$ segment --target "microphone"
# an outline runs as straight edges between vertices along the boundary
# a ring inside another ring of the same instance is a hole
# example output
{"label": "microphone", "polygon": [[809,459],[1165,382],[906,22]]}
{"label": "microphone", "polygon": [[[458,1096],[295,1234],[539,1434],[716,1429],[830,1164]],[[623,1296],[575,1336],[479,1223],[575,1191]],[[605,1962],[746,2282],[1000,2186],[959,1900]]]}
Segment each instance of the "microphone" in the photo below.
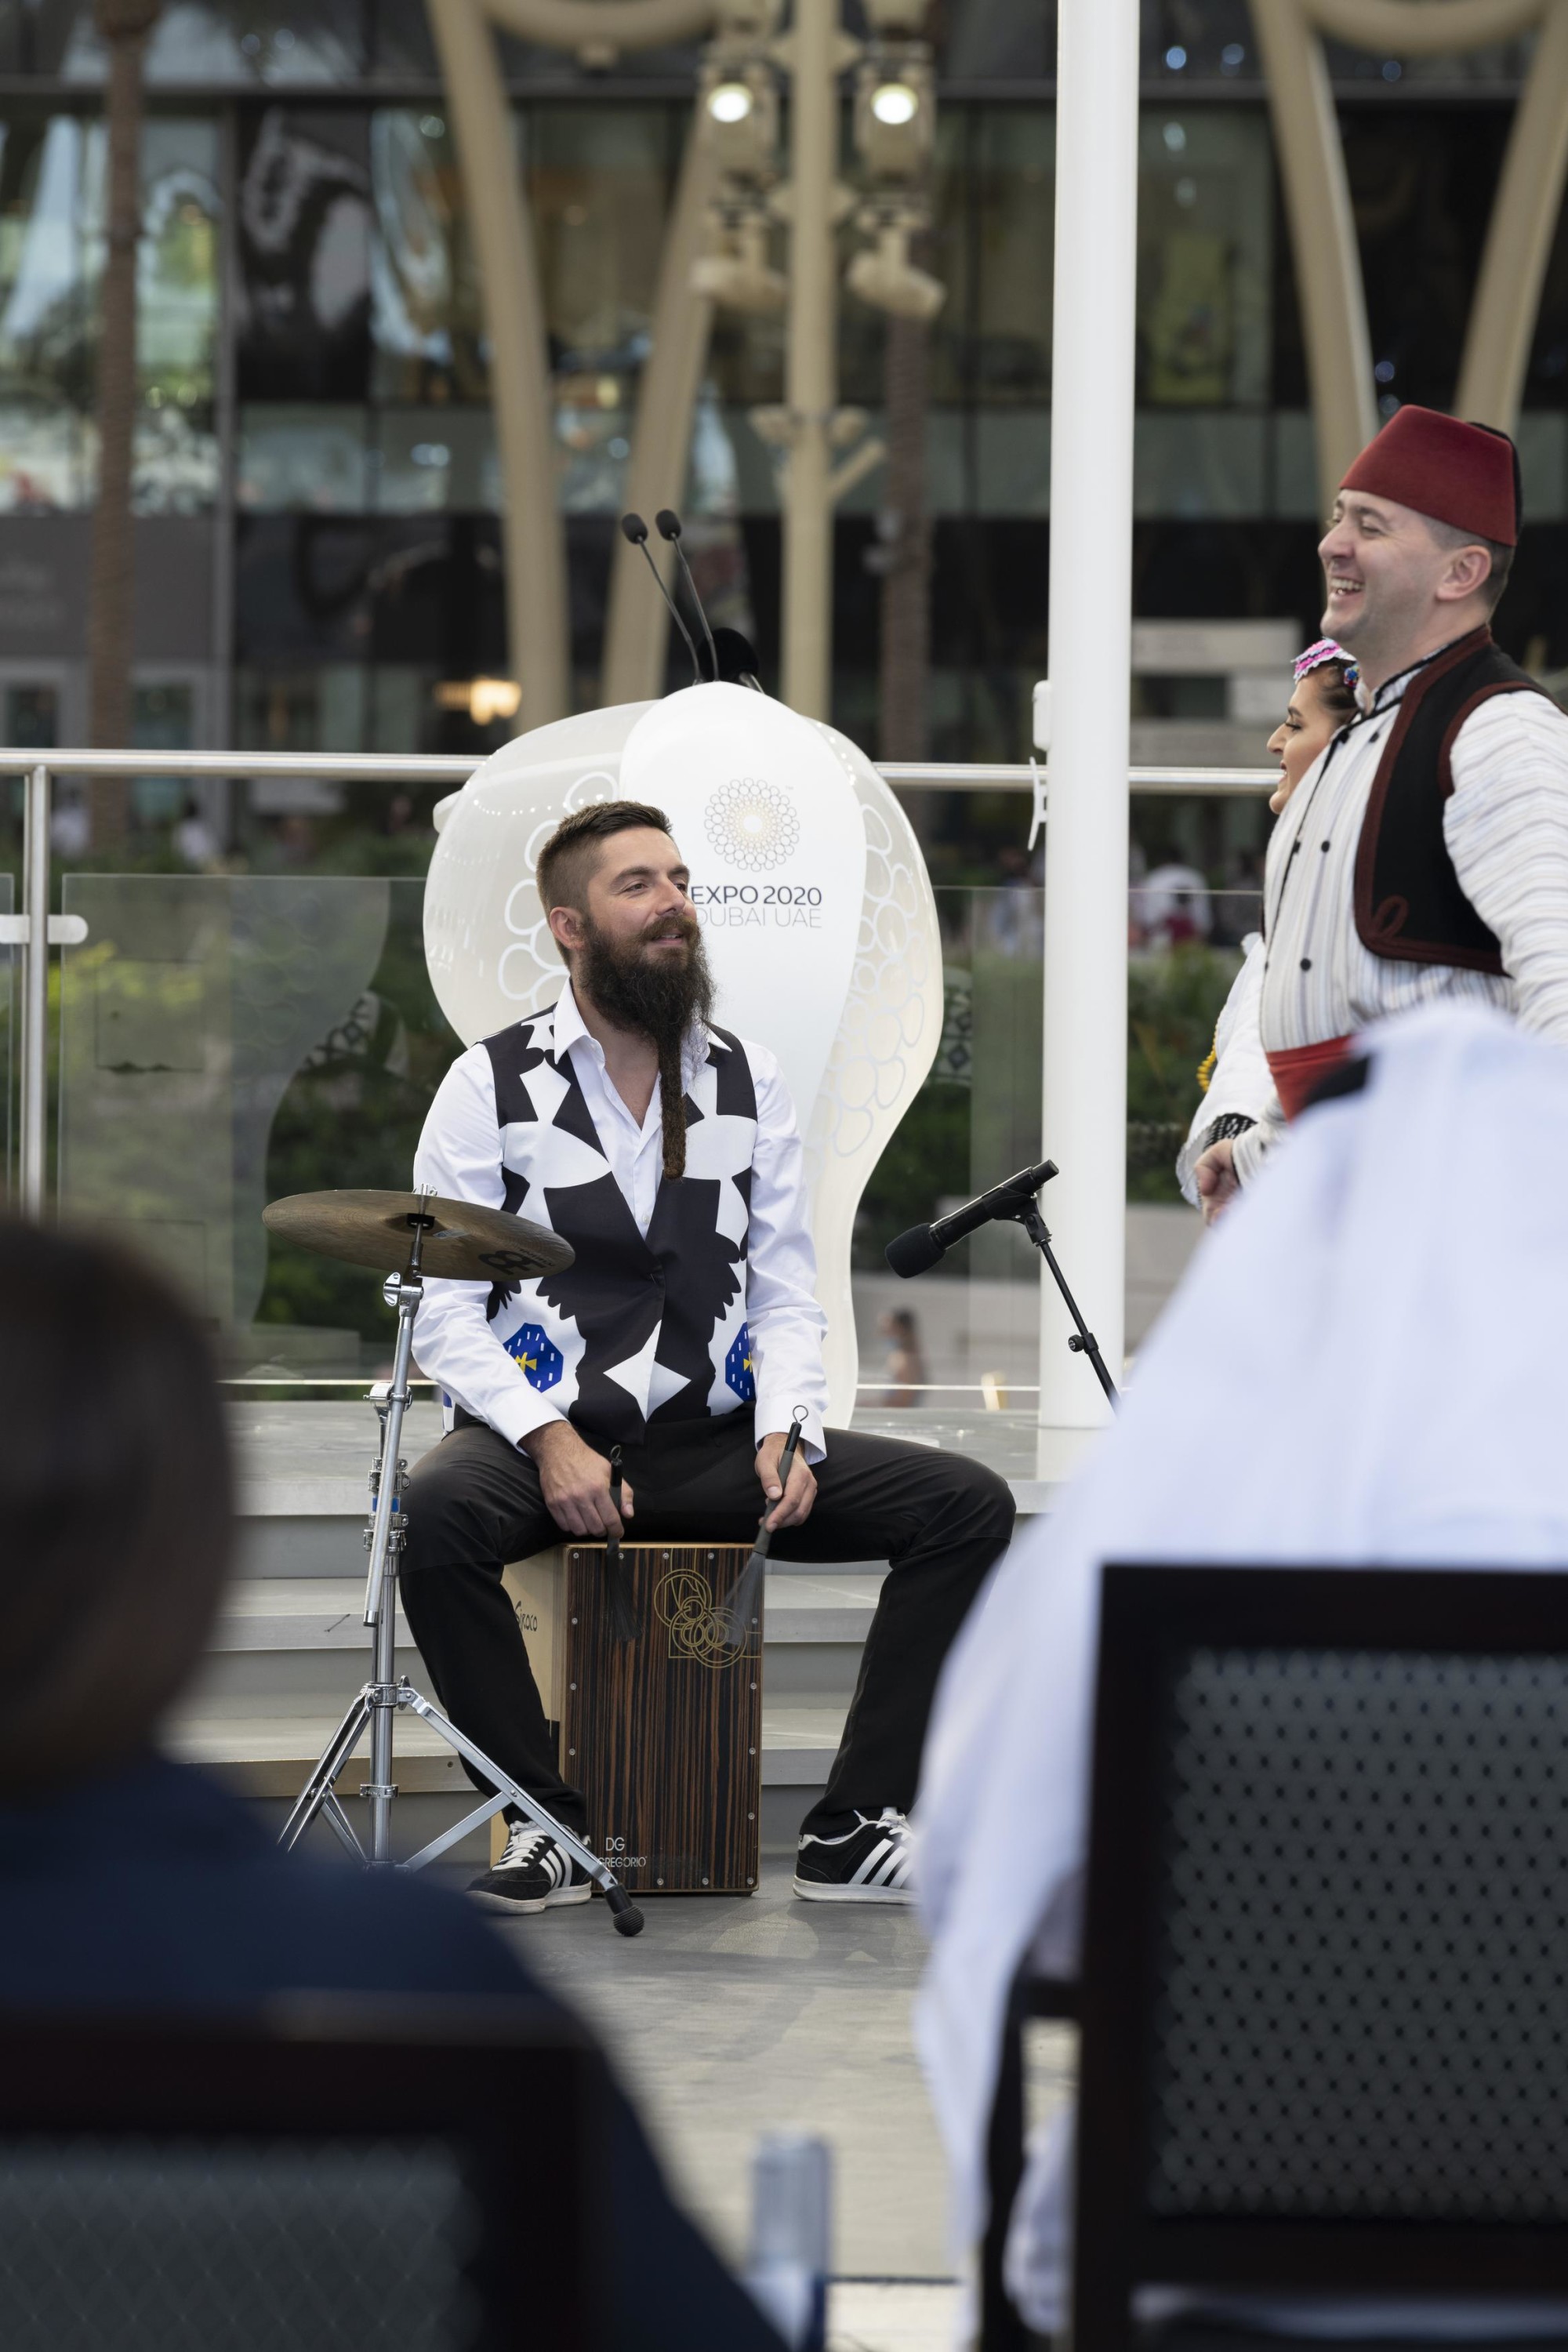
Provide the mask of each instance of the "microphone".
{"label": "microphone", "polygon": [[912,1226],[888,1244],[884,1255],[890,1269],[901,1278],[911,1278],[928,1270],[942,1257],[951,1245],[988,1222],[1011,1220],[1031,1202],[1041,1186],[1058,1174],[1057,1164],[1048,1160],[1019,1171],[956,1211],[926,1225]]}
{"label": "microphone", "polygon": [[655,563],[647,545],[647,528],[641,516],[634,512],[627,512],[620,519],[620,528],[625,538],[641,551],[661,594],[686,644],[692,662],[695,684],[704,683],[695,644]]}
{"label": "microphone", "polygon": [[718,680],[721,675],[717,646],[681,543],[682,527],[679,518],[672,509],[660,509],[656,516],[656,524],[662,537],[675,546],[678,562],[685,578],[689,593],[696,608],[708,641],[713,665],[713,679]]}

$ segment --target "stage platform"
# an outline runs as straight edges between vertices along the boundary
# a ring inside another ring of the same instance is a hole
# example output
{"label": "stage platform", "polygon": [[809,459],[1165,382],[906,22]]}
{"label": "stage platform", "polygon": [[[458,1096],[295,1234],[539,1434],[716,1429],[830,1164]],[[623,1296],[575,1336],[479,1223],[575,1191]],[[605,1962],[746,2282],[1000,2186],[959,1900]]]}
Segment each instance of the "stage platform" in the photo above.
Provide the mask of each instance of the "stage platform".
{"label": "stage platform", "polygon": [[[362,1622],[366,1477],[378,1435],[374,1412],[365,1401],[241,1402],[231,1410],[241,1475],[242,1539],[238,1565],[203,1673],[168,1728],[172,1751],[208,1766],[277,1811],[279,1821],[367,1671],[368,1638]],[[837,1746],[885,1563],[861,1560],[826,1568],[770,1567],[766,1608],[763,1758],[764,1851],[786,1851]],[[854,1425],[974,1454],[1009,1477],[1022,1514],[1047,1507],[1053,1489],[1034,1478],[1033,1415],[1018,1412],[956,1414],[918,1409],[866,1411]],[[408,1850],[453,1820],[468,1790],[449,1749],[416,1720],[397,1726],[398,1850]],[[411,1463],[439,1440],[438,1408],[424,1400],[411,1407],[403,1452]],[[418,1656],[400,1626],[399,1670],[419,1679]],[[357,1778],[351,1769],[349,1811],[358,1818]],[[465,1856],[477,1860],[484,1845],[481,1832]]]}

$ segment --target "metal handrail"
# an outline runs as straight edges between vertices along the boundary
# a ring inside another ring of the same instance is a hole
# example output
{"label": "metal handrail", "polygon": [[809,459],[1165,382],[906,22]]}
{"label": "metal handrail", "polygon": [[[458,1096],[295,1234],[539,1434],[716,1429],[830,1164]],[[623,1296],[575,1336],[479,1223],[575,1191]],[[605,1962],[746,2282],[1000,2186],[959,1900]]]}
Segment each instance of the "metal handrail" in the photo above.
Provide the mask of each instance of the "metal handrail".
{"label": "metal handrail", "polygon": [[[422,755],[168,751],[153,752],[78,750],[48,751],[46,765],[54,775],[257,779],[271,777],[323,778],[347,782],[408,783],[465,781],[489,755]],[[1278,783],[1278,769],[1137,764],[1128,771],[1132,791],[1164,794],[1247,795]],[[1027,763],[882,762],[877,772],[889,783],[962,791],[1030,790],[1037,772]],[[39,761],[38,750],[0,749],[0,775],[29,774]]]}
{"label": "metal handrail", "polygon": [[[188,751],[136,751],[49,749],[42,763],[51,774],[248,779],[272,777],[318,778],[391,783],[467,780],[488,755],[426,755],[246,752]],[[0,774],[31,773],[41,759],[38,749],[0,749]]]}
{"label": "metal handrail", "polygon": [[[54,776],[206,777],[243,780],[285,777],[384,783],[463,782],[489,755],[416,755],[243,751],[48,750],[0,748],[0,775],[25,778],[22,911],[20,920],[7,922],[6,938],[22,950],[19,1189],[23,1213],[37,1217],[43,1210],[46,1181],[47,1118],[47,971],[50,940],[50,800]],[[1130,788],[1156,794],[1252,795],[1279,781],[1275,770],[1143,765],[1129,769]],[[887,763],[878,771],[889,783],[963,791],[1030,788],[1042,779],[1031,763]]]}

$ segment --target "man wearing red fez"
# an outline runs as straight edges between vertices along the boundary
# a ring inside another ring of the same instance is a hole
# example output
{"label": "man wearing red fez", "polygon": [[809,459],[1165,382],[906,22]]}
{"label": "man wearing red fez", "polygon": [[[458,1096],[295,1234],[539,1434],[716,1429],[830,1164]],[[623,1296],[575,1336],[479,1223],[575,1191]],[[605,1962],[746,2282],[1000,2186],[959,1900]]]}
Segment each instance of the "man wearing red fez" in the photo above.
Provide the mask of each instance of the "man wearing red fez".
{"label": "man wearing red fez", "polygon": [[1522,1023],[1568,1045],[1568,715],[1493,643],[1489,619],[1508,579],[1519,530],[1518,457],[1508,436],[1415,405],[1401,406],[1346,474],[1319,551],[1328,583],[1322,628],[1358,662],[1360,713],[1337,732],[1288,803],[1268,845],[1264,909],[1266,957],[1258,1018],[1277,1097],[1257,1126],[1205,1151],[1194,1171],[1206,1220],[1255,1175],[1281,1131],[1367,1024],[1443,996],[1506,1006]]}

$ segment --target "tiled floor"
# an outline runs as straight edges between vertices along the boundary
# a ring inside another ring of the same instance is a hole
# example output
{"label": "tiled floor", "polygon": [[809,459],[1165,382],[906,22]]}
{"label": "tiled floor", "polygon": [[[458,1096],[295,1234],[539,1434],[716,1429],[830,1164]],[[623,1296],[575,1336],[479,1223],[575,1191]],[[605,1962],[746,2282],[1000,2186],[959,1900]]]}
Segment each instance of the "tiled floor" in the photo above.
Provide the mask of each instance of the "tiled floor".
{"label": "tiled floor", "polygon": [[[613,1933],[601,1904],[550,1912],[501,1927],[529,1964],[580,2009],[606,2043],[637,2102],[679,2190],[731,2260],[742,2258],[748,2225],[750,2158],[757,2136],[767,2128],[801,2128],[821,2135],[832,2145],[835,2176],[835,2273],[877,2282],[943,2282],[952,2273],[944,2235],[942,2158],[910,2036],[910,2002],[923,1959],[922,1936],[910,1912],[890,1906],[826,1906],[795,1902],[789,1891],[790,1864],[768,1864],[759,1894],[750,1898],[679,1896],[646,1901],[647,1927],[640,1937],[625,1940]],[[904,2306],[887,2300],[892,2290],[846,2287],[843,2326],[858,2343],[921,2352],[935,2338],[905,2332]],[[906,2314],[910,2330],[930,2324],[933,2303],[917,2297]]]}

